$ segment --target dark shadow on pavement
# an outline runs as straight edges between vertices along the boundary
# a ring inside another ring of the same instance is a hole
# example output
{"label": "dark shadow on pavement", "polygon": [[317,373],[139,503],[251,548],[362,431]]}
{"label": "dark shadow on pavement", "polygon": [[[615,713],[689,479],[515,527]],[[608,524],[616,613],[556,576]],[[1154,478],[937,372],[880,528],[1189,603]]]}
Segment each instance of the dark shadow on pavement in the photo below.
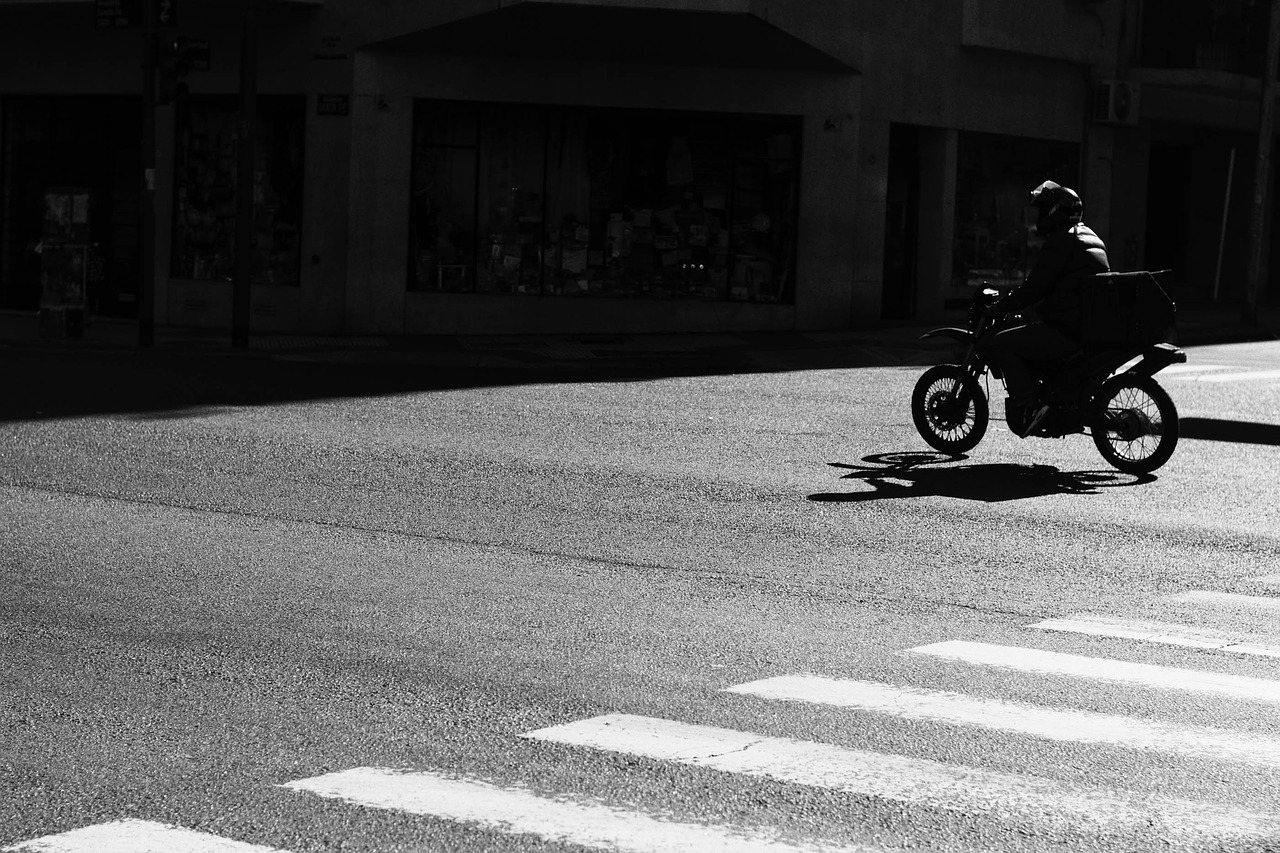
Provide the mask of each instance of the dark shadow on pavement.
{"label": "dark shadow on pavement", "polygon": [[986,502],[999,502],[1060,494],[1098,494],[1102,488],[1138,485],[1155,481],[1155,475],[1129,475],[1116,471],[1063,471],[1051,465],[1029,465],[1002,463],[955,465],[969,457],[933,452],[876,453],[862,458],[864,465],[829,463],[832,467],[850,471],[841,478],[860,480],[872,486],[871,490],[837,493],[821,493],[809,495],[809,500],[827,502],[857,502],[895,498],[912,498],[941,496]]}
{"label": "dark shadow on pavement", "polygon": [[181,418],[227,406],[253,406],[304,401],[544,383],[649,379],[676,373],[658,365],[650,374],[620,366],[588,373],[559,369],[555,366],[508,368],[304,359],[273,356],[251,351],[245,353],[152,350],[146,351],[83,351],[0,347],[0,421],[34,420],[110,414],[130,414],[158,418]]}
{"label": "dark shadow on pavement", "polygon": [[1181,438],[1280,446],[1280,425],[1209,418],[1187,417],[1179,420],[1180,434]]}

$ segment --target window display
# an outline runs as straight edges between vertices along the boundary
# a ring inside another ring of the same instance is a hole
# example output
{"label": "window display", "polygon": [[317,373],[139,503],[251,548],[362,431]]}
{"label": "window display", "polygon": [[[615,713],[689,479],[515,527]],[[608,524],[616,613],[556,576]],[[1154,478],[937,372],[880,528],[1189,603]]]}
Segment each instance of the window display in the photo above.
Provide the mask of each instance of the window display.
{"label": "window display", "polygon": [[421,101],[416,103],[409,270],[409,289],[577,296],[655,297],[790,302],[798,180],[799,121],[791,118],[754,119],[650,111],[556,108]]}
{"label": "window display", "polygon": [[[237,103],[234,98],[192,99],[182,105],[179,115],[174,213],[172,275],[176,278],[200,280],[231,280],[235,271],[235,219]],[[255,127],[254,209],[252,281],[256,284],[298,285],[300,270],[300,234],[305,101],[302,97],[260,96]]]}
{"label": "window display", "polygon": [[986,280],[1009,286],[1020,284],[1029,270],[1040,243],[1031,230],[1032,221],[1028,216],[1028,195],[1031,189],[1047,179],[1075,188],[1079,153],[1077,144],[975,133],[960,133],[959,138],[953,284],[961,286]]}

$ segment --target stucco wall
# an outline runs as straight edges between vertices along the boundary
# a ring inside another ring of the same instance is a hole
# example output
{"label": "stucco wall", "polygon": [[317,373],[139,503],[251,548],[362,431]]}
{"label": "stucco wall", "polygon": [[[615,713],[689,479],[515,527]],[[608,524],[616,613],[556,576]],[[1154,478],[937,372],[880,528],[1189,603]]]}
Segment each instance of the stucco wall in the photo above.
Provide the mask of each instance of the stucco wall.
{"label": "stucco wall", "polygon": [[1031,5],[1024,0],[962,0],[963,20],[962,43],[966,45],[1028,54],[1064,60],[1087,65],[1098,61],[1104,48],[1107,7],[1121,5],[1086,2],[1079,0],[1042,0]]}

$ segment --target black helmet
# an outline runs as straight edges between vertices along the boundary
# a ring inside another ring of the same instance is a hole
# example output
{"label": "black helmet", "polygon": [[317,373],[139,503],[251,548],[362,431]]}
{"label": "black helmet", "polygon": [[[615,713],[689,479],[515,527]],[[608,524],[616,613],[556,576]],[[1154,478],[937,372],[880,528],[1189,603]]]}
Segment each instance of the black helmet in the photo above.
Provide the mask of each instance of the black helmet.
{"label": "black helmet", "polygon": [[1040,212],[1036,222],[1036,232],[1045,236],[1079,223],[1082,219],[1083,205],[1077,193],[1052,181],[1046,181],[1030,192],[1030,204]]}

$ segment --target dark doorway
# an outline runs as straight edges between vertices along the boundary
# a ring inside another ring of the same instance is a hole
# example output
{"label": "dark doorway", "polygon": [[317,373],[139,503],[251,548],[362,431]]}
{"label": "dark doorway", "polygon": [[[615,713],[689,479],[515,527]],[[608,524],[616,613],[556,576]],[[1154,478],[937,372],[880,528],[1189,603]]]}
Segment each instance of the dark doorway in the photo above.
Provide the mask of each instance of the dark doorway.
{"label": "dark doorway", "polygon": [[1187,247],[1191,237],[1190,198],[1190,182],[1186,177],[1192,173],[1192,146],[1153,142],[1150,148],[1145,265],[1148,269],[1171,269],[1177,295],[1184,295],[1188,263]]}
{"label": "dark doorway", "polygon": [[48,189],[73,187],[89,191],[91,240],[97,247],[87,295],[89,311],[114,316],[135,316],[140,228],[140,155],[141,111],[138,97],[13,97],[5,100],[3,134],[0,143],[0,309],[37,310],[40,298],[40,245],[44,223],[43,198]]}
{"label": "dark doorway", "polygon": [[908,319],[915,316],[918,267],[920,156],[919,128],[911,125],[892,124],[890,130],[884,256],[882,283],[882,320]]}

